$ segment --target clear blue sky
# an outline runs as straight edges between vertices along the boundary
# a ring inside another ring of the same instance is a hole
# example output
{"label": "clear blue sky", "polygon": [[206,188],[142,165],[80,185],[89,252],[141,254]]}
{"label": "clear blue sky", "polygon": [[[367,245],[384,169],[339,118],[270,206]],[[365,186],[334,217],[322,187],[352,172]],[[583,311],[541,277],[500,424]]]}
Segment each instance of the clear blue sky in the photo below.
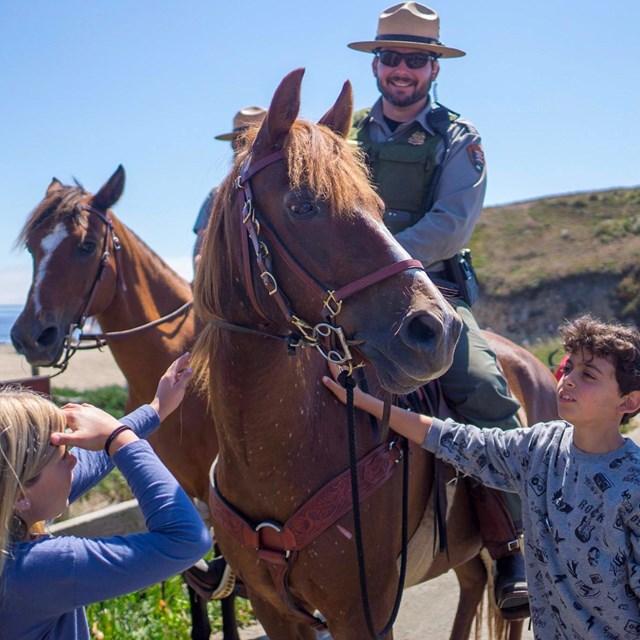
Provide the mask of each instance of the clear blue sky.
{"label": "clear blue sky", "polygon": [[[307,70],[303,85],[302,116],[316,120],[333,102],[345,78],[353,82],[357,108],[372,104],[378,95],[370,68],[371,55],[347,49],[347,42],[374,38],[379,13],[392,2],[364,0],[290,0],[233,2],[169,0],[0,0],[0,303],[23,303],[30,278],[29,255],[11,249],[28,212],[39,202],[53,175],[68,185],[75,175],[89,191],[96,191],[121,162],[128,173],[125,194],[115,208],[117,215],[185,276],[189,277],[193,221],[204,195],[225,175],[230,158],[229,144],[213,140],[213,135],[230,130],[232,115],[244,105],[268,105],[275,87],[286,73],[303,65]],[[640,87],[640,51],[637,30],[640,19],[640,3],[629,0],[540,0],[536,3],[507,0],[435,0],[429,4],[441,14],[441,39],[445,44],[468,51],[466,58],[443,61],[438,85],[440,101],[472,120],[482,134],[489,174],[488,206],[560,193],[640,184],[640,137],[637,117]]]}

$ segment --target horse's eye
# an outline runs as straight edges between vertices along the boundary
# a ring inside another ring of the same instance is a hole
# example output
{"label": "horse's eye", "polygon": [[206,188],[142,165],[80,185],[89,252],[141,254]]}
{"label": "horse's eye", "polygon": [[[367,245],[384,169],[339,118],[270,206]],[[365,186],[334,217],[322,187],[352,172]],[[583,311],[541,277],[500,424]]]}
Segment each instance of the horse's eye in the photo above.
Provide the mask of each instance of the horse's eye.
{"label": "horse's eye", "polygon": [[86,254],[90,254],[95,251],[97,246],[95,242],[91,240],[86,240],[80,244],[79,248],[81,253]]}
{"label": "horse's eye", "polygon": [[289,208],[293,214],[297,217],[302,217],[309,216],[315,212],[315,208],[312,202],[308,201],[304,201],[297,203],[291,204]]}

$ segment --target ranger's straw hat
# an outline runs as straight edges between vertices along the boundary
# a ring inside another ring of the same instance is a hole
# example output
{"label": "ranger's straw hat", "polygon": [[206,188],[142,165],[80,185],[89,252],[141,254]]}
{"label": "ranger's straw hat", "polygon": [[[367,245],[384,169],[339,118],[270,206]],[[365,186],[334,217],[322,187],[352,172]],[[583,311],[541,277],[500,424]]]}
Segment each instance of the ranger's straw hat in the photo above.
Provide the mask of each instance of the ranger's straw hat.
{"label": "ranger's straw hat", "polygon": [[376,39],[372,41],[354,42],[347,45],[351,48],[359,51],[373,52],[382,47],[401,47],[424,50],[432,52],[443,58],[452,58],[464,56],[466,52],[445,46],[439,41],[439,16],[434,10],[416,2],[405,2],[393,6],[387,9],[380,15]]}
{"label": "ranger's straw hat", "polygon": [[258,106],[250,106],[244,108],[237,112],[233,119],[233,130],[230,132],[214,136],[218,140],[231,141],[238,137],[248,126],[262,123],[267,113],[265,108]]}

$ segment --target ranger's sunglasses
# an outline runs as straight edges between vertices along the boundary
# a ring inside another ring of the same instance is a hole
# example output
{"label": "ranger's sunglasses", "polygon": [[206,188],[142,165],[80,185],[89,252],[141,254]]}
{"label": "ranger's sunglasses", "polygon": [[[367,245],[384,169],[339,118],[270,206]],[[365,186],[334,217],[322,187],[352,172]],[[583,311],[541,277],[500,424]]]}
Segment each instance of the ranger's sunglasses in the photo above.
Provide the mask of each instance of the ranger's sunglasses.
{"label": "ranger's sunglasses", "polygon": [[417,52],[405,53],[401,53],[394,51],[385,50],[381,51],[377,51],[376,54],[381,63],[388,67],[398,67],[403,59],[406,65],[410,69],[415,69],[422,68],[428,64],[428,62],[435,59],[433,55]]}

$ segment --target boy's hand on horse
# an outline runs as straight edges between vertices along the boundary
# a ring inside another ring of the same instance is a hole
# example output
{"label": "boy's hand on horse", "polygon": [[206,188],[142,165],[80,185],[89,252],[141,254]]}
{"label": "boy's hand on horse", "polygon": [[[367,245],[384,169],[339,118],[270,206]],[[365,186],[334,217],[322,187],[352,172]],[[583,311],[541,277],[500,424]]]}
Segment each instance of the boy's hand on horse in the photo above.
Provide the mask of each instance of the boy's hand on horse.
{"label": "boy's hand on horse", "polygon": [[[327,376],[323,376],[322,381],[325,386],[344,404],[346,404],[346,390],[337,380],[341,371],[337,365],[330,361],[327,361],[328,367],[332,377]],[[377,416],[377,403],[383,404],[379,400],[363,391],[357,385],[353,388],[354,406],[364,410]]]}
{"label": "boy's hand on horse", "polygon": [[[396,406],[392,406],[390,416],[390,427],[398,433],[421,445],[432,423],[432,418],[421,414],[405,411]],[[383,419],[384,405],[381,400],[359,389],[356,384],[354,391],[354,405],[358,408],[368,412],[378,419]],[[335,364],[328,362],[333,379],[328,376],[323,376],[322,380],[324,384],[341,402],[346,404],[346,391],[336,380],[339,374],[339,370]]]}

